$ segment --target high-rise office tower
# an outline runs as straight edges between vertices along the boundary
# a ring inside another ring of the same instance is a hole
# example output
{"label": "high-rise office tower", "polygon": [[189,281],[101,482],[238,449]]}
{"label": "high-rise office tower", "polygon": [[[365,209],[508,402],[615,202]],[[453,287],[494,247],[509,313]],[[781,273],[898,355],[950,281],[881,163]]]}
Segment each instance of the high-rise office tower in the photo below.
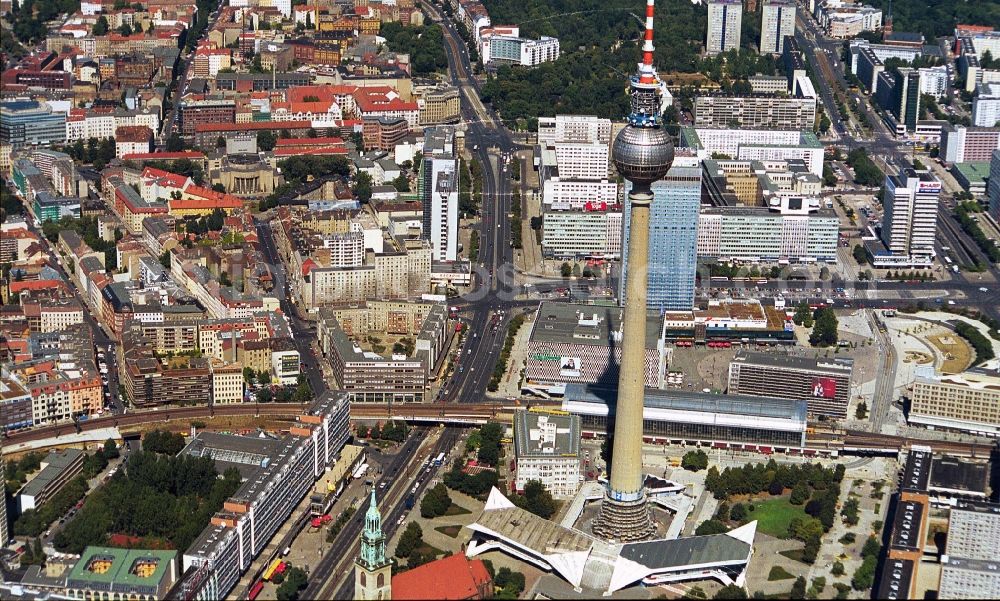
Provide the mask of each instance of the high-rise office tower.
{"label": "high-rise office tower", "polygon": [[796,6],[794,0],[764,0],[762,16],[760,53],[783,54],[785,36],[794,36],[796,17]]}
{"label": "high-rise office tower", "polygon": [[653,66],[653,24],[654,0],[647,0],[646,27],[642,59],[637,74],[630,78],[631,109],[626,127],[619,132],[612,146],[612,157],[620,174],[633,185],[629,193],[631,230],[628,245],[633,264],[626,282],[626,299],[624,307],[618,392],[614,415],[614,435],[610,482],[593,528],[595,533],[606,538],[624,541],[644,540],[655,532],[643,487],[642,464],[643,405],[644,397],[644,362],[647,280],[644,276],[649,250],[650,205],[653,200],[652,184],[668,173],[674,157],[672,142],[662,123],[664,87]]}
{"label": "high-rise office tower", "polygon": [[990,213],[996,221],[1000,222],[1000,150],[994,150],[991,157],[988,181],[987,195],[988,197],[988,209]]}
{"label": "high-rise office tower", "polygon": [[888,249],[894,255],[913,257],[932,257],[935,253],[934,247],[937,228],[938,204],[942,186],[941,181],[929,171],[917,171],[911,168],[907,168],[897,175],[887,176],[885,184],[884,213],[881,233],[882,239]]}
{"label": "high-rise office tower", "polygon": [[706,52],[711,55],[739,48],[741,36],[742,8],[742,0],[708,0],[708,28],[706,44]]}
{"label": "high-rise office tower", "polygon": [[[650,252],[647,261],[647,309],[661,311],[681,311],[693,309],[697,260],[697,237],[702,175],[699,160],[695,157],[676,157],[674,164],[664,178],[652,184],[653,199],[649,227]],[[619,297],[623,303],[626,299],[625,285],[630,258],[627,243],[630,233],[630,200],[626,198],[623,216],[623,237],[622,282]],[[626,181],[625,192],[629,193],[633,186]]]}

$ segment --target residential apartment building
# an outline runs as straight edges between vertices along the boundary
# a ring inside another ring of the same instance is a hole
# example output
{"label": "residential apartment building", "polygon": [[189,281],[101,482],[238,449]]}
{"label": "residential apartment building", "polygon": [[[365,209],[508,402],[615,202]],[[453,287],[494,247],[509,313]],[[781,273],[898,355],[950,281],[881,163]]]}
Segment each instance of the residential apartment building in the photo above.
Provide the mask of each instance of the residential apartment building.
{"label": "residential apartment building", "polygon": [[459,214],[458,205],[460,184],[459,180],[458,159],[443,154],[425,156],[421,163],[419,181],[418,183],[423,203],[424,237],[430,241],[435,261],[453,261],[457,259]]}
{"label": "residential apartment building", "polygon": [[577,208],[569,207],[557,210],[548,210],[544,213],[543,232],[541,247],[544,256],[555,258],[586,258],[615,259],[620,258],[622,250],[622,213],[620,204],[611,204],[604,202],[588,202]]}
{"label": "residential apartment building", "polygon": [[25,386],[17,379],[4,374],[0,379],[0,417],[0,428],[5,432],[33,426],[32,403],[32,396]]}
{"label": "residential apartment building", "polygon": [[948,65],[939,65],[932,67],[923,67],[918,69],[919,73],[920,89],[920,94],[929,94],[939,100],[946,95],[949,89],[950,81],[950,71]]}
{"label": "residential apartment building", "polygon": [[515,470],[515,489],[522,494],[527,483],[533,480],[540,481],[555,498],[569,498],[576,494],[582,479],[581,468],[582,459],[580,445],[581,435],[580,416],[562,413],[550,413],[539,411],[517,410],[513,416],[513,431]]}
{"label": "residential apartment building", "polygon": [[[652,184],[653,202],[650,208],[648,274],[647,308],[658,311],[689,310],[693,307],[697,260],[698,218],[702,191],[702,176],[699,161],[696,157],[676,156],[674,165],[663,179]],[[626,198],[623,213],[621,288],[619,297],[624,305],[626,275],[629,263],[628,244],[630,221],[630,204],[627,196],[632,184],[626,181],[625,188]]]}
{"label": "residential apartment building", "polygon": [[494,35],[490,37],[488,48],[489,54],[483,57],[487,64],[513,64],[525,67],[533,67],[545,62],[550,62],[558,59],[560,50],[558,38],[543,36],[537,40],[505,35]]}
{"label": "residential apartment building", "polygon": [[796,5],[794,0],[763,0],[761,28],[761,34],[760,53],[779,55],[783,53],[785,38],[789,36],[794,37],[796,17]]}
{"label": "residential apartment building", "polygon": [[1000,128],[994,127],[989,128],[954,126],[949,124],[943,127],[941,134],[940,157],[944,162],[951,164],[955,163],[978,162],[990,161],[995,150],[1000,149]]}
{"label": "residential apartment building", "polygon": [[754,263],[804,262],[809,263],[818,261],[836,263],[840,220],[832,210],[820,210],[817,199],[787,197],[783,199],[774,199],[777,204],[784,201],[786,209],[766,207],[714,207],[702,209],[698,219],[697,253],[699,257],[724,262],[732,261]]}
{"label": "residential apartment building", "polygon": [[972,123],[974,126],[989,127],[997,127],[1000,122],[1000,82],[996,83],[986,83],[978,85],[976,95],[973,99],[972,108]]}
{"label": "residential apartment building", "polygon": [[538,144],[542,146],[553,146],[557,143],[611,144],[612,125],[610,120],[587,115],[557,115],[553,117],[538,117]]}
{"label": "residential apartment building", "polygon": [[708,24],[706,46],[707,54],[712,55],[740,48],[742,17],[742,0],[708,0]]}
{"label": "residential apartment building", "polygon": [[234,123],[236,107],[233,100],[186,100],[180,102],[179,116],[182,135],[189,136],[195,134],[197,125],[208,124]]}
{"label": "residential apartment building", "polygon": [[883,71],[878,74],[874,96],[878,104],[892,115],[889,125],[895,128],[897,135],[904,135],[915,130],[917,122],[921,115],[920,104],[921,74],[919,70],[908,68],[900,68],[894,71]]}
{"label": "residential apartment building", "polygon": [[963,374],[943,375],[917,375],[907,394],[910,402],[909,422],[936,429],[957,430],[992,436],[1000,435],[1000,377],[968,372]]}
{"label": "residential apartment building", "polygon": [[803,130],[781,129],[724,128],[722,129],[685,127],[680,128],[680,146],[694,149],[702,160],[710,159],[713,154],[720,153],[737,160],[758,160],[763,161],[800,159],[804,161],[810,172],[821,178],[825,149],[810,128]]}
{"label": "residential apartment building", "polygon": [[934,247],[937,229],[938,204],[942,186],[940,180],[928,171],[917,171],[909,168],[896,175],[887,176],[885,186],[884,214],[881,230],[881,240],[893,255],[912,257],[933,257],[935,253]]}
{"label": "residential apartment building", "polygon": [[943,556],[938,595],[939,599],[994,599],[1000,597],[1000,564],[997,560],[996,540],[1000,540],[1000,504],[983,502],[959,501],[950,511],[947,530],[947,540]]}
{"label": "residential apartment building", "polygon": [[739,351],[729,366],[727,394],[752,395],[807,401],[809,415],[815,417],[822,415],[836,419],[846,419],[848,405],[851,395],[851,382],[853,363],[851,359],[811,359],[781,355],[777,356],[768,354]]}
{"label": "residential apartment building", "polygon": [[198,456],[229,456],[250,474],[237,492],[224,503],[224,507],[213,517],[210,524],[183,554],[182,579],[175,588],[178,597],[189,599],[218,599],[226,597],[253,563],[254,559],[268,547],[274,535],[306,495],[312,490],[314,483],[339,461],[341,451],[351,435],[349,422],[350,404],[343,394],[327,391],[302,415],[286,436],[276,441],[237,436],[202,433],[185,448],[183,453]]}
{"label": "residential apartment building", "polygon": [[815,126],[816,114],[816,101],[815,97],[803,98],[765,95],[749,96],[704,95],[696,97],[694,107],[694,124],[696,128],[727,128],[750,129],[812,130]]}

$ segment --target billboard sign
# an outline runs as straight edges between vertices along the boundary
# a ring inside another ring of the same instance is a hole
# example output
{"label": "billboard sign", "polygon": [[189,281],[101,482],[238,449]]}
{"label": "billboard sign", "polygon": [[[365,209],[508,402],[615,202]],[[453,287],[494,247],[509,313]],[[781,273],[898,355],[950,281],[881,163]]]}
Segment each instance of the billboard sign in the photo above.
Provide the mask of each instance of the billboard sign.
{"label": "billboard sign", "polygon": [[812,396],[818,398],[834,398],[836,395],[836,381],[832,378],[817,377],[812,380]]}
{"label": "billboard sign", "polygon": [[560,376],[565,377],[581,377],[581,359],[577,357],[560,357]]}

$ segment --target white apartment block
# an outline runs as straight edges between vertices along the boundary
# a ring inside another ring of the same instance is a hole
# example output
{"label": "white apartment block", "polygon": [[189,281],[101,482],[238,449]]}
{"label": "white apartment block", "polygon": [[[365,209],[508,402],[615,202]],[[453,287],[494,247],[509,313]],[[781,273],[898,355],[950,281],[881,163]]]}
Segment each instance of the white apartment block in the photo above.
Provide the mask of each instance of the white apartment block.
{"label": "white apartment block", "polygon": [[949,513],[946,547],[941,559],[942,567],[938,595],[940,599],[995,599],[1000,597],[1000,562],[997,557],[997,542],[1000,538],[1000,504],[970,501],[957,501]]}
{"label": "white apartment block", "polygon": [[945,126],[941,133],[940,156],[945,163],[981,162],[990,161],[994,150],[1000,149],[1000,128],[968,128],[961,126]]}
{"label": "white apartment block", "polygon": [[932,67],[919,68],[920,78],[920,93],[932,95],[937,99],[941,98],[948,92],[949,78],[949,70],[947,66],[943,65]]}
{"label": "white apartment block", "polygon": [[348,232],[324,237],[322,246],[330,252],[329,263],[333,267],[346,268],[360,267],[363,263],[365,255],[365,237],[363,232]]}
{"label": "white apartment block", "polygon": [[526,40],[521,44],[520,65],[526,67],[533,67],[545,62],[551,62],[557,60],[560,54],[560,47],[558,38],[543,36],[537,40]]}
{"label": "white apartment block", "polygon": [[679,147],[689,147],[695,149],[702,160],[709,159],[713,153],[721,153],[738,160],[785,161],[792,159],[802,159],[812,173],[822,178],[824,147],[810,130],[772,129],[725,129],[681,127]]}
{"label": "white apartment block", "polygon": [[712,55],[739,48],[740,44],[742,20],[742,0],[708,0],[708,27],[706,43],[706,53]]}
{"label": "white apartment block", "polygon": [[785,36],[793,36],[795,31],[796,11],[795,0],[764,0],[762,12],[761,40],[760,53],[783,54]]}
{"label": "white apartment block", "polygon": [[611,120],[594,116],[576,115],[558,115],[554,117],[540,117],[538,121],[538,144],[542,146],[551,146],[557,143],[564,142],[569,143],[610,144],[612,128]]}
{"label": "white apartment block", "polygon": [[580,419],[578,415],[531,412],[522,410],[515,412],[513,423],[516,473],[515,488],[522,493],[525,486],[530,480],[539,480],[555,498],[569,498],[576,494],[581,481]]}
{"label": "white apartment block", "polygon": [[815,3],[814,14],[818,22],[832,37],[843,38],[855,37],[863,31],[875,31],[882,28],[883,14],[881,9],[844,0],[827,0]]}
{"label": "white apartment block", "polygon": [[73,110],[66,118],[66,130],[67,142],[74,142],[78,140],[87,140],[91,138],[114,138],[117,127],[128,126],[147,126],[154,132],[159,131],[160,119],[157,111],[147,112],[125,112],[113,114],[91,114],[82,110]]}
{"label": "white apartment block", "polygon": [[775,96],[735,96],[711,95],[696,97],[694,105],[694,126],[700,128],[730,128],[811,130],[815,127],[816,113],[816,99]]}
{"label": "white apartment block", "polygon": [[60,331],[72,325],[83,323],[83,309],[81,305],[59,306],[49,307],[42,305],[40,309],[40,327],[39,331],[44,333]]}
{"label": "white apartment block", "polygon": [[212,395],[214,404],[224,404],[239,403],[243,401],[244,387],[244,378],[241,364],[225,364],[214,359],[211,364],[212,378]]}
{"label": "white apartment block", "polygon": [[881,236],[884,243],[891,253],[897,256],[926,258],[935,256],[934,246],[937,229],[938,203],[942,185],[939,179],[928,171],[916,171],[912,169],[907,169],[897,175],[891,175],[886,178],[886,188]]}
{"label": "white apartment block", "polygon": [[609,145],[601,143],[592,144],[580,143],[556,143],[554,149],[554,153],[560,179],[598,181],[607,179],[610,149]]}
{"label": "white apartment block", "polygon": [[546,179],[543,184],[543,210],[576,210],[584,208],[587,203],[601,203],[618,204],[619,187],[616,182],[603,181],[599,182],[591,181],[565,181],[557,177]]}
{"label": "white apartment block", "polygon": [[[761,262],[822,262],[835,263],[837,256],[839,225],[838,217],[831,211],[818,211],[810,215],[807,211],[795,211],[785,214],[762,207],[722,207],[703,209],[699,216],[697,246],[698,256],[722,261]],[[808,199],[798,199],[804,203]]]}
{"label": "white apartment block", "polygon": [[423,159],[430,162],[430,179],[428,192],[430,196],[430,211],[427,236],[431,243],[435,261],[453,261],[457,259],[458,234],[459,216],[458,212],[459,178],[456,159],[433,157]]}
{"label": "white apartment block", "polygon": [[620,205],[614,205],[611,209],[602,209],[588,210],[584,209],[549,211],[545,212],[543,222],[542,251],[544,256],[555,258],[593,258],[616,259],[621,258],[622,242],[622,214]]}
{"label": "white apartment block", "polygon": [[1000,123],[1000,83],[990,83],[977,85],[977,96],[973,99],[972,114],[972,122],[974,126],[989,127],[993,127]]}

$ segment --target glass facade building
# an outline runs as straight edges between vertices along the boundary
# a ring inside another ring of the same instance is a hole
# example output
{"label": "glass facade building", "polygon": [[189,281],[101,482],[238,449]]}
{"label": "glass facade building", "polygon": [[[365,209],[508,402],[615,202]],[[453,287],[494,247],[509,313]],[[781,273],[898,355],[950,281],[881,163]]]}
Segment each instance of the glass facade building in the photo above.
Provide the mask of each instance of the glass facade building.
{"label": "glass facade building", "polygon": [[43,145],[63,142],[66,138],[66,114],[61,112],[53,112],[49,105],[35,101],[18,100],[0,103],[0,143],[8,144],[15,148],[30,145]]}
{"label": "glass facade building", "polygon": [[[652,186],[654,198],[651,206],[648,266],[648,287],[647,308],[659,311],[680,311],[691,310],[694,304],[695,281],[697,264],[697,240],[702,176],[700,166],[678,166],[674,165],[662,180],[655,182]],[[630,224],[630,205],[627,194],[631,191],[631,183],[626,181],[624,186],[626,198],[623,213],[622,262],[619,296],[620,302],[624,304],[624,286],[628,265],[628,239]]]}

